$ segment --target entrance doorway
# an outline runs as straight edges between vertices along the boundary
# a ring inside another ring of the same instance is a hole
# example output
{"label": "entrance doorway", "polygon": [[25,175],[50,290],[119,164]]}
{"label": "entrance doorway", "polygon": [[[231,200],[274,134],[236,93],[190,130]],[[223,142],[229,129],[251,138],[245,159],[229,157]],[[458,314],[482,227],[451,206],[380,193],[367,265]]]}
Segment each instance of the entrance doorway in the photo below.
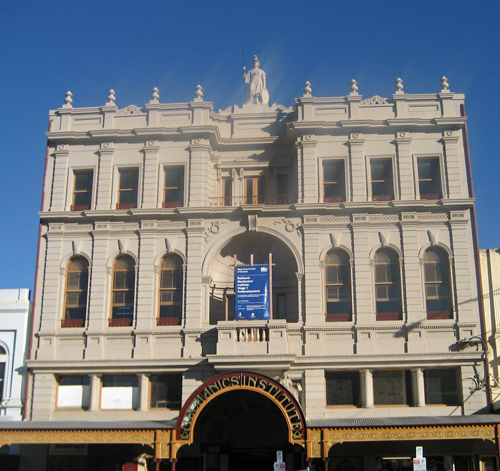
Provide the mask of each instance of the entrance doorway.
{"label": "entrance doorway", "polygon": [[273,401],[261,394],[250,390],[243,389],[226,392],[213,399],[201,412],[195,424],[193,443],[187,447],[182,447],[179,451],[176,471],[273,471],[273,464],[276,460],[276,451],[282,451],[287,471],[303,469],[305,451],[299,446],[294,446],[288,442],[289,436],[288,426],[282,412]]}

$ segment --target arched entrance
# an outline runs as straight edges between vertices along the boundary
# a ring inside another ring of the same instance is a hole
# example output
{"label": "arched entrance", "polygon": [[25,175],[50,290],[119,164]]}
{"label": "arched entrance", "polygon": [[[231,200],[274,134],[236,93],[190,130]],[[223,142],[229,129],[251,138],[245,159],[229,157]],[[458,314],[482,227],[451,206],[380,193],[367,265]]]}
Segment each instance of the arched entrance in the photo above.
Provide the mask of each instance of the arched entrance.
{"label": "arched entrance", "polygon": [[179,417],[175,433],[176,437],[174,446],[177,460],[176,471],[254,471],[258,469],[273,471],[273,463],[277,460],[277,452],[282,452],[287,471],[291,471],[304,468],[304,457],[305,423],[300,407],[290,392],[281,384],[265,376],[247,372],[239,372],[222,375],[212,379],[196,390],[186,402]]}

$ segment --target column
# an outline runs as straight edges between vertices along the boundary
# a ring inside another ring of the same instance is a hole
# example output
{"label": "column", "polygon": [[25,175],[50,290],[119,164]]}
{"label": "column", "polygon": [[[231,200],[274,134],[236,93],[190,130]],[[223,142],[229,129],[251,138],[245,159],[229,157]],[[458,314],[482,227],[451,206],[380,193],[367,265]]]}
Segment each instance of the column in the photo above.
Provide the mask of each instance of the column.
{"label": "column", "polygon": [[413,166],[412,158],[410,150],[411,138],[407,132],[398,132],[396,135],[396,139],[397,157],[396,164],[398,187],[396,190],[396,199],[405,200],[411,200],[415,199],[414,185]]}
{"label": "column", "polygon": [[187,249],[185,298],[185,327],[199,327],[201,324],[203,299],[202,278],[203,245],[203,237],[205,229],[202,219],[189,219],[187,230]]}
{"label": "column", "polygon": [[363,146],[364,144],[364,139],[362,139],[360,134],[356,133],[351,133],[349,139],[351,172],[350,175],[350,183],[352,199],[353,202],[366,202],[367,198],[366,185],[367,185],[366,166]]}
{"label": "column", "polygon": [[302,153],[302,180],[299,184],[302,188],[302,199],[298,202],[307,203],[318,203],[318,173],[316,153],[316,147],[317,141],[312,139],[312,136],[306,135],[299,145]]}
{"label": "column", "polygon": [[188,187],[189,202],[187,206],[192,207],[206,206],[208,203],[208,192],[209,188],[208,184],[209,180],[209,169],[208,164],[210,156],[210,147],[207,140],[203,139],[193,139],[189,148],[190,150],[190,163]]}
{"label": "column", "polygon": [[113,175],[113,156],[114,150],[112,142],[101,143],[99,151],[99,163],[97,179],[98,184],[97,187],[97,199],[96,210],[107,210],[111,209],[111,202],[112,200],[111,195]]}
{"label": "column", "polygon": [[424,373],[422,368],[415,368],[411,369],[412,377],[412,384],[414,403],[413,405],[417,407],[425,407],[426,403],[425,402],[425,392]]}
{"label": "column", "polygon": [[372,370],[368,369],[364,369],[360,371],[361,379],[362,401],[362,408],[374,408],[374,396]]}
{"label": "column", "polygon": [[90,400],[89,411],[95,412],[100,410],[100,399],[101,379],[102,375],[98,374],[90,374]]}
{"label": "column", "polygon": [[158,205],[158,158],[159,148],[158,141],[152,141],[147,142],[143,150],[144,154],[143,180],[142,191],[142,208],[156,208]]}
{"label": "column", "polygon": [[149,410],[149,376],[141,373],[137,375],[139,379],[139,406],[138,411],[145,411]]}
{"label": "column", "polygon": [[66,208],[66,202],[67,196],[66,191],[68,178],[68,174],[67,170],[68,166],[69,148],[68,144],[59,144],[56,151],[54,153],[54,165],[52,189],[50,211],[64,211]]}

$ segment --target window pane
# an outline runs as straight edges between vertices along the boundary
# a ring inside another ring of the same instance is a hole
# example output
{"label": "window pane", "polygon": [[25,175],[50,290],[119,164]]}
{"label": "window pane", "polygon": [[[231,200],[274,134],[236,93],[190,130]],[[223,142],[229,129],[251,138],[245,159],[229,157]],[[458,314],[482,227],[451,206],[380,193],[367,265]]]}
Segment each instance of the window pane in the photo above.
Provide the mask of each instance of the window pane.
{"label": "window pane", "polygon": [[102,388],[109,387],[137,387],[138,383],[138,377],[135,375],[105,375],[102,379]]}
{"label": "window pane", "polygon": [[138,169],[124,169],[120,171],[120,189],[126,189],[137,190],[138,186]]}
{"label": "window pane", "polygon": [[374,400],[374,405],[381,405],[404,404],[411,405],[411,376],[410,371],[402,370],[375,370],[373,374]]}
{"label": "window pane", "polygon": [[74,184],[75,191],[91,191],[92,185],[92,173],[91,171],[89,172],[75,172],[74,176],[75,180],[75,186]]}
{"label": "window pane", "polygon": [[430,159],[426,160],[418,160],[418,169],[419,179],[439,180],[440,176],[439,161],[438,159]]}
{"label": "window pane", "polygon": [[155,375],[151,376],[151,397],[150,408],[166,408],[174,410],[180,410],[182,399],[182,375],[178,374],[170,374],[166,375]]}
{"label": "window pane", "polygon": [[179,188],[183,188],[184,178],[184,170],[181,168],[165,168],[165,188],[170,188],[174,187]]}
{"label": "window pane", "polygon": [[392,181],[392,165],[391,161],[387,160],[383,160],[379,161],[371,161],[371,169],[372,181]]}
{"label": "window pane", "polygon": [[344,372],[325,372],[326,380],[327,405],[331,406],[342,405],[358,406],[360,397],[360,386],[359,373],[354,371],[348,371]]}
{"label": "window pane", "polygon": [[85,375],[78,376],[76,375],[71,375],[69,376],[60,376],[59,379],[59,385],[62,386],[88,385],[89,385],[89,376]]}
{"label": "window pane", "polygon": [[429,369],[424,371],[425,389],[426,404],[434,404],[457,405],[459,404],[459,397],[457,375],[457,369]]}

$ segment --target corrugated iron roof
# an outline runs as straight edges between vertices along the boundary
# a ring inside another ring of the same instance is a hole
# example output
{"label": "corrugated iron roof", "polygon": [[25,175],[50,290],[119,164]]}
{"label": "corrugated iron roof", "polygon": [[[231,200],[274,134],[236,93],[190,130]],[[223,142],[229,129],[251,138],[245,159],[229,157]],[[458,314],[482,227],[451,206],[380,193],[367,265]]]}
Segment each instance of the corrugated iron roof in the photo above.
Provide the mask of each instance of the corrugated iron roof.
{"label": "corrugated iron roof", "polygon": [[394,417],[372,418],[349,418],[313,419],[307,421],[307,427],[348,428],[379,427],[399,427],[422,426],[447,426],[493,424],[500,423],[500,415],[492,414],[486,414],[482,415],[456,416],[436,416],[414,417]]}
{"label": "corrugated iron roof", "polygon": [[177,419],[165,421],[0,421],[0,430],[137,430],[160,429],[171,429],[175,427]]}

